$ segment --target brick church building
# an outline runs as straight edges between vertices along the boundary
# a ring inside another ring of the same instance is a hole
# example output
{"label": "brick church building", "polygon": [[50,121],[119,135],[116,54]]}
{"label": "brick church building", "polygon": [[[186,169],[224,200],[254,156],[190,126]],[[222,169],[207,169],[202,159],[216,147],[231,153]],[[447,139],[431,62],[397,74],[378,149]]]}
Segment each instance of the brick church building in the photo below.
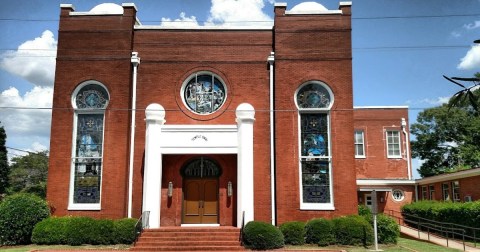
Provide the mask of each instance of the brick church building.
{"label": "brick church building", "polygon": [[319,4],[309,5],[309,11],[301,4],[287,11],[287,4],[277,3],[274,9],[274,26],[215,27],[173,28],[140,24],[135,4],[102,4],[87,12],[77,12],[72,5],[61,4],[56,72],[54,91],[47,198],[57,215],[83,215],[101,218],[139,217],[145,211],[150,212],[150,227],[206,225],[221,226],[240,226],[242,221],[259,220],[278,225],[288,221],[304,221],[318,217],[328,218],[356,213],[358,204],[372,205],[372,191],[376,190],[381,211],[398,210],[400,206],[411,201],[414,194],[414,182],[411,178],[408,126],[408,107],[353,107],[351,24],[351,2],[340,2],[339,10],[328,10]]}

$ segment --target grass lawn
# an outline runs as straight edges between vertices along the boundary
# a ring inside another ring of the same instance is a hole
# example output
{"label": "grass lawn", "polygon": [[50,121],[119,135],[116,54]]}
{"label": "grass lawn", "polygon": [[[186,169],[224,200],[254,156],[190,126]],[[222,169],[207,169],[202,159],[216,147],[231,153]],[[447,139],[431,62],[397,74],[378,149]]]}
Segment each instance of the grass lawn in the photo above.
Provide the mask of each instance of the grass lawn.
{"label": "grass lawn", "polygon": [[[389,252],[441,252],[460,251],[455,249],[447,248],[426,242],[416,240],[411,238],[401,237],[396,245],[386,245],[380,244],[379,249]],[[106,250],[127,250],[132,246],[128,245],[100,245],[96,246],[90,245],[75,246],[59,245],[28,245],[25,246],[0,247],[0,251],[11,252],[26,252],[34,250],[81,250],[85,249]],[[336,246],[320,247],[312,245],[306,245],[302,246],[286,246],[287,249],[296,250],[315,250],[322,249],[344,250],[350,252],[370,252],[374,248],[373,246],[368,248],[347,246]]]}
{"label": "grass lawn", "polygon": [[86,249],[93,250],[127,250],[132,246],[130,245],[95,245],[97,246],[91,245],[72,246],[64,245],[36,245],[32,244],[34,245],[17,246],[5,247],[0,247],[0,251],[11,252],[26,252],[34,250],[84,250],[82,249],[88,250]]}
{"label": "grass lawn", "polygon": [[[384,251],[391,252],[445,252],[449,252],[460,251],[458,250],[444,247],[430,243],[413,239],[406,237],[400,237],[397,245],[387,245],[379,244],[379,249]],[[321,247],[325,249],[340,250],[344,250],[350,252],[370,252],[374,249],[374,245],[368,248],[347,246],[326,246],[328,247]],[[306,245],[304,246],[287,246],[288,249],[297,250],[312,250],[319,249],[319,246]]]}

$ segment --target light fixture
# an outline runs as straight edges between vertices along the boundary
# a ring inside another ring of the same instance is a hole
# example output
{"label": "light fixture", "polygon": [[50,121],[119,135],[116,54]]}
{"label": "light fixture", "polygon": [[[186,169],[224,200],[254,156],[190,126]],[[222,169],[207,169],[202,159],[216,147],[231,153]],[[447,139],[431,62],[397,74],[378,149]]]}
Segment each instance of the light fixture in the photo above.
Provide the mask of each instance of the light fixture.
{"label": "light fixture", "polygon": [[167,193],[168,197],[172,197],[173,193],[173,184],[174,183],[170,182],[168,184],[168,189]]}
{"label": "light fixture", "polygon": [[359,197],[358,199],[359,203],[362,203],[362,197]]}
{"label": "light fixture", "polygon": [[233,195],[233,188],[232,183],[230,180],[227,185],[227,196],[230,197]]}
{"label": "light fixture", "polygon": [[380,202],[383,203],[384,201],[384,197],[382,197],[384,196],[380,197]]}

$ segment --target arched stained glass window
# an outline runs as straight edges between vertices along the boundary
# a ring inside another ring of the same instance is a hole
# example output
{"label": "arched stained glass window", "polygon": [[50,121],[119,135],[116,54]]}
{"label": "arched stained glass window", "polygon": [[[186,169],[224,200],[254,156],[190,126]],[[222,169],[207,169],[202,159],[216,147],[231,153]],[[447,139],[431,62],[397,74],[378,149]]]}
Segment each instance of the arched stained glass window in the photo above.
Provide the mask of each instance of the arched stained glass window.
{"label": "arched stained glass window", "polygon": [[225,101],[227,95],[225,86],[220,78],[215,74],[208,72],[199,72],[189,77],[182,87],[182,95],[184,103],[189,109],[195,113],[205,115],[213,113],[221,108]]}
{"label": "arched stained glass window", "polygon": [[296,102],[299,113],[299,130],[300,140],[299,144],[300,152],[300,166],[299,170],[301,178],[301,197],[300,208],[308,210],[319,210],[324,209],[329,210],[333,210],[333,199],[331,175],[330,130],[330,124],[329,110],[333,104],[333,95],[327,85],[318,81],[311,81],[300,86],[295,95]]}
{"label": "arched stained glass window", "polygon": [[100,209],[101,177],[102,177],[103,159],[104,112],[108,105],[109,99],[109,95],[107,90],[101,83],[94,81],[88,81],[78,86],[72,96],[72,104],[75,110],[74,125],[74,142],[72,158],[72,165],[71,188],[69,204],[69,209],[74,210],[91,210]]}
{"label": "arched stained glass window", "polygon": [[305,109],[311,108],[309,109],[322,108],[330,108],[332,103],[332,99],[331,95],[329,91],[326,87],[318,83],[309,83],[302,86],[297,93],[296,97],[297,105],[299,109]]}

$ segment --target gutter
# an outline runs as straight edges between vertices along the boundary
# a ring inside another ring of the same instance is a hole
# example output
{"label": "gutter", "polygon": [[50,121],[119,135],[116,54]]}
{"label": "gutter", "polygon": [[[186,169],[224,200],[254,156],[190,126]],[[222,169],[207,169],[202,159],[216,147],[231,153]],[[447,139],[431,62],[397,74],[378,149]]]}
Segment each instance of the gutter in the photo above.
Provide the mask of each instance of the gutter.
{"label": "gutter", "polygon": [[138,52],[132,52],[131,62],[133,66],[132,87],[132,99],[131,116],[130,137],[129,166],[129,170],[128,189],[129,187],[128,196],[128,212],[127,217],[132,219],[132,206],[133,184],[133,172],[134,152],[135,130],[136,105],[136,97],[137,75],[137,70],[140,63],[140,59],[138,56]]}
{"label": "gutter", "polygon": [[275,141],[274,136],[275,138],[274,130],[275,132],[274,123],[274,94],[273,96],[274,88],[274,52],[271,52],[270,57],[269,55],[267,59],[269,66],[269,77],[270,106],[269,110],[270,110],[270,151],[270,161],[271,165],[270,169],[271,175],[271,209],[272,217],[271,224],[276,226],[276,210],[275,175]]}

